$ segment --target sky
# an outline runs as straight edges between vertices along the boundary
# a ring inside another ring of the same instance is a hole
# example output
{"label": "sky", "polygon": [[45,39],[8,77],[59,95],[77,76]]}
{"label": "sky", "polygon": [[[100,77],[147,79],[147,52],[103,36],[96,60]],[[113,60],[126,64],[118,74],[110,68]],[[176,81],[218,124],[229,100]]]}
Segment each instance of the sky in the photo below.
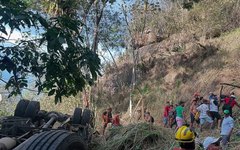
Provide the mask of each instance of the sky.
{"label": "sky", "polygon": [[[15,44],[17,40],[22,39],[22,34],[18,31],[13,31],[13,32],[10,37],[9,37],[2,33],[0,33],[0,36],[5,38],[9,38],[10,40],[9,41],[14,44]],[[7,71],[0,72],[2,73],[2,79],[6,81],[9,79],[10,75]],[[7,27],[6,28],[7,33],[10,33],[10,29],[11,28]],[[0,81],[0,85],[4,84],[2,83],[4,82]],[[0,45],[2,45],[1,43]]]}
{"label": "sky", "polygon": [[[14,30],[10,37],[8,37],[5,35],[1,33],[0,32],[0,36],[2,36],[6,38],[9,38],[11,43],[15,44],[17,40],[22,39],[23,37],[22,33],[21,33],[18,31]],[[129,5],[133,3],[133,0],[126,0],[128,1],[122,0],[117,0],[115,4],[112,6],[117,9],[115,10],[121,11],[121,5],[124,4],[123,2],[128,5],[129,3]],[[102,59],[104,58],[100,57],[102,62],[106,62],[104,61],[106,60],[110,62],[112,61],[112,59],[109,53],[105,51],[106,52],[102,51],[101,50],[101,46],[99,46],[100,51],[101,55],[102,55],[107,59]],[[2,74],[2,79],[6,81],[8,81],[11,75],[6,71],[4,71],[0,73]],[[39,33],[35,33],[36,30],[30,29],[31,30],[27,29],[31,32],[31,36],[38,35],[39,35]],[[10,28],[8,27],[6,27],[8,33],[10,33]],[[114,57],[115,56],[119,54],[117,52],[113,52]],[[1,81],[0,82],[0,86],[5,84]],[[157,1],[162,1],[160,0],[154,0]],[[34,80],[32,79],[34,78],[30,79],[28,80]],[[152,0],[149,1],[152,2]],[[123,50],[122,50],[120,51],[125,51]],[[1,56],[1,52],[0,54]]]}

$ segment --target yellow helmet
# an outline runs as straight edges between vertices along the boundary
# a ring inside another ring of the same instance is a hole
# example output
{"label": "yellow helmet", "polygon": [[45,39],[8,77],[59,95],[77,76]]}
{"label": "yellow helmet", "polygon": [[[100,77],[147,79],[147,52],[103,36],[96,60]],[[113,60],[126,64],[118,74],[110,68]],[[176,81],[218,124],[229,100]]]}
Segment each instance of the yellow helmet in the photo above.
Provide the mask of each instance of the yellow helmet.
{"label": "yellow helmet", "polygon": [[190,128],[186,126],[183,126],[179,128],[175,134],[175,140],[177,140],[179,142],[186,143],[193,142],[195,138],[195,134]]}

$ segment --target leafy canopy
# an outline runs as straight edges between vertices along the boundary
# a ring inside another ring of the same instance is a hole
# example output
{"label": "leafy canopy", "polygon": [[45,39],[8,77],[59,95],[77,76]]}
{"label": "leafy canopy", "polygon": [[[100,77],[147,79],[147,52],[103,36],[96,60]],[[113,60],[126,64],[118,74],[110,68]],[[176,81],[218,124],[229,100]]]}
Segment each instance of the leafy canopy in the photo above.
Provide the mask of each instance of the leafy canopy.
{"label": "leafy canopy", "polygon": [[[9,96],[21,94],[23,88],[27,88],[28,84],[29,84],[27,79],[29,75],[33,75],[36,80],[35,85],[38,89],[38,92],[47,91],[49,96],[55,95],[55,102],[61,102],[61,97],[64,96],[76,95],[80,91],[88,84],[93,84],[100,72],[100,60],[97,54],[85,47],[83,38],[80,34],[80,29],[83,25],[73,13],[64,13],[54,17],[50,17],[35,10],[29,10],[26,4],[20,0],[0,0],[0,69],[8,71],[11,75],[10,79],[6,83],[5,88],[11,91]],[[28,34],[24,34],[26,37],[11,43],[10,37],[13,32],[17,31],[23,34],[26,30],[30,30]],[[36,36],[37,32],[41,35]]]}

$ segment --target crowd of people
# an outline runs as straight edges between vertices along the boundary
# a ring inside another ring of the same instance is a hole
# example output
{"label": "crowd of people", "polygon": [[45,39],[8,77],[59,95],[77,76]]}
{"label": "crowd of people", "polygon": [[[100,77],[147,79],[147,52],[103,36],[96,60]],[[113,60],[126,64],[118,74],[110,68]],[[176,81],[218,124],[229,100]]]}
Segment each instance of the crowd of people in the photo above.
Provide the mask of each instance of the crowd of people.
{"label": "crowd of people", "polygon": [[[219,96],[219,97],[212,92],[210,92],[207,99],[203,98],[199,93],[195,93],[190,101],[190,105],[186,105],[186,102],[180,100],[179,103],[174,105],[168,101],[164,108],[163,119],[163,123],[164,127],[169,128],[173,128],[175,125],[175,139],[179,142],[180,148],[175,148],[175,150],[195,150],[195,139],[197,135],[195,131],[199,129],[200,132],[203,132],[205,126],[209,128],[210,126],[210,130],[216,129],[221,132],[218,138],[212,137],[206,137],[202,144],[205,150],[217,150],[226,149],[230,140],[234,126],[233,111],[234,106],[240,107],[233,92],[228,95],[223,95]],[[103,135],[108,124],[110,124],[114,127],[121,126],[120,121],[120,112],[116,111],[114,115],[112,115],[112,108],[108,108],[102,115],[103,125]],[[145,122],[154,123],[154,118],[145,107],[142,114],[142,108],[137,111],[139,115],[137,118],[138,122],[142,118]]]}
{"label": "crowd of people", "polygon": [[[175,123],[176,125],[176,135],[175,137],[177,141],[179,141],[180,146],[179,150],[195,150],[195,144],[194,140],[196,136],[196,129],[199,128],[202,133],[204,125],[212,129],[216,128],[216,129],[220,130],[219,138],[209,137],[206,138],[203,143],[204,150],[216,150],[227,149],[228,143],[230,142],[230,138],[234,127],[233,110],[232,110],[235,105],[240,108],[239,104],[237,102],[235,94],[233,92],[228,95],[222,95],[219,97],[210,91],[208,99],[205,99],[197,93],[195,93],[189,108],[185,108],[185,102],[180,101],[175,107],[167,101],[164,111],[163,120],[164,126],[172,128]],[[188,124],[188,120],[190,120],[190,124]],[[187,113],[189,109],[189,111],[189,116]]]}

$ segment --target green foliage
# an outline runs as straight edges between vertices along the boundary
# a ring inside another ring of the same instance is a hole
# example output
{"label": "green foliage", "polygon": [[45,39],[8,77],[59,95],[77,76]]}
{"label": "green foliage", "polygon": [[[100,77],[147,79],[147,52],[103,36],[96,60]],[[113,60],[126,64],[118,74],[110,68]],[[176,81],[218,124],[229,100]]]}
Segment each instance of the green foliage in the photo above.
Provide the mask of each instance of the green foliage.
{"label": "green foliage", "polygon": [[[48,16],[44,16],[35,11],[28,10],[24,2],[17,0],[11,0],[7,2],[4,0],[0,0],[0,23],[1,21],[0,32],[4,34],[8,37],[10,37],[13,31],[17,31],[22,32],[31,27],[31,29],[41,33],[40,38],[35,38],[29,35],[26,39],[22,39],[13,44],[9,44],[9,39],[1,35],[0,40],[1,44],[0,49],[0,68],[2,71],[6,70],[13,75],[6,84],[6,88],[12,91],[9,96],[20,94],[23,88],[28,87],[27,78],[28,75],[34,75],[37,80],[35,85],[38,89],[39,94],[44,90],[48,91],[48,95],[55,95],[55,102],[61,102],[61,97],[75,95],[84,88],[86,84],[92,85],[100,73],[100,60],[97,54],[91,51],[86,46],[85,48],[83,38],[80,34],[80,29],[82,25],[81,21],[77,19],[72,13],[68,13],[52,18]],[[10,27],[10,33],[6,32],[6,27]]]}

